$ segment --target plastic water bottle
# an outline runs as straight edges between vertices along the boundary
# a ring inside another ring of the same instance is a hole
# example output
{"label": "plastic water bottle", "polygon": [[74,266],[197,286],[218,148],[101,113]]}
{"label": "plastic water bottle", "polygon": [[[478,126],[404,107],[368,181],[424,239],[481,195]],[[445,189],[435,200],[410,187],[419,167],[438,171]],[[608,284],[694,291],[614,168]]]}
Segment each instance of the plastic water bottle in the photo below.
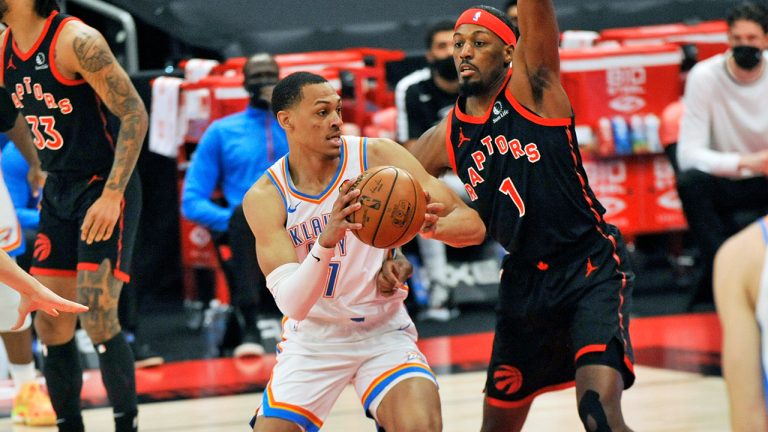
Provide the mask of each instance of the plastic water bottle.
{"label": "plastic water bottle", "polygon": [[648,153],[648,143],[645,124],[642,116],[636,114],[631,116],[630,120],[631,130],[632,151],[635,153]]}
{"label": "plastic water bottle", "polygon": [[652,113],[645,115],[644,120],[649,151],[655,153],[659,153],[663,152],[663,147],[660,140],[660,121],[659,117]]}
{"label": "plastic water bottle", "polygon": [[223,341],[226,331],[228,318],[231,311],[230,306],[221,303],[216,299],[212,299],[209,305],[209,308],[205,310],[203,321],[203,332],[206,352],[204,357],[209,358],[219,357],[220,353],[220,347]]}
{"label": "plastic water bottle", "polygon": [[613,136],[615,151],[616,154],[621,155],[628,155],[632,154],[632,144],[630,140],[629,128],[625,119],[621,116],[614,116],[611,121],[612,125]]}
{"label": "plastic water bottle", "polygon": [[607,117],[601,117],[598,121],[598,153],[602,156],[608,156],[615,153],[613,132],[611,122]]}

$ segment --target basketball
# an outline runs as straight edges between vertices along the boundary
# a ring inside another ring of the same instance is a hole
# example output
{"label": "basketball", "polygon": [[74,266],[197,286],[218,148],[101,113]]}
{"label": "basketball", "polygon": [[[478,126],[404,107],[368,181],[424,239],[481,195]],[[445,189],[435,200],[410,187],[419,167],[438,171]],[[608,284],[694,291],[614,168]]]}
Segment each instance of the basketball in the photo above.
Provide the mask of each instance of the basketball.
{"label": "basketball", "polygon": [[360,175],[356,180],[352,188],[360,189],[360,195],[358,199],[362,206],[359,210],[348,216],[348,220],[353,223],[362,223],[362,229],[352,231],[358,239],[371,246],[378,248],[392,248],[400,246],[411,240],[419,231],[424,222],[424,217],[426,210],[426,199],[421,185],[407,171],[391,166],[372,167]]}

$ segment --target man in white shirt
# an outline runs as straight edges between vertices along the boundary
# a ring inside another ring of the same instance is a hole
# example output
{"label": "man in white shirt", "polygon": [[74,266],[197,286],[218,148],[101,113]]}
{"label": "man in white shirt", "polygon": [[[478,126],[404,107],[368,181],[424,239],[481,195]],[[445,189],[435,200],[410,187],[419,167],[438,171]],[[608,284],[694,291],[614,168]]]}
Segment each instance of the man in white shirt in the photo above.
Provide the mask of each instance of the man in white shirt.
{"label": "man in white shirt", "polygon": [[[685,107],[677,149],[679,167],[678,190],[690,229],[699,246],[704,269],[703,278],[692,298],[691,305],[702,303],[712,304],[711,273],[713,259],[718,248],[728,237],[768,211],[768,82],[765,55],[768,48],[768,12],[765,7],[750,3],[745,3],[734,8],[728,16],[728,36],[731,49],[726,52],[698,63],[688,75],[683,103]],[[755,215],[740,221],[733,216],[737,213]]]}

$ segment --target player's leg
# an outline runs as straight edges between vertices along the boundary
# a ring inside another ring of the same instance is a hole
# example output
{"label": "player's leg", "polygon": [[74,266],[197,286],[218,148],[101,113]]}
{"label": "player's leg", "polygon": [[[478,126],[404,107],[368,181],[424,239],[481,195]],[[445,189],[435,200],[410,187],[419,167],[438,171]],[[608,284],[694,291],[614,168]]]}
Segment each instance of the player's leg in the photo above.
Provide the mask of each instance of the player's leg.
{"label": "player's leg", "polygon": [[624,421],[621,406],[621,397],[624,387],[624,382],[620,372],[610,366],[596,365],[579,367],[576,373],[577,401],[578,412],[586,431],[593,432],[613,432],[630,431]]}
{"label": "player's leg", "polygon": [[[57,317],[39,313],[35,315],[34,323],[37,334],[43,346],[43,371],[51,401],[57,416],[59,431],[83,431],[80,404],[80,394],[82,386],[82,368],[74,334],[77,316],[69,313],[62,313]],[[55,208],[58,202],[53,202],[51,198],[58,198],[67,185],[50,176],[46,183],[43,199],[38,233],[35,240],[32,264],[30,271],[38,280],[57,294],[69,300],[76,300],[76,269],[77,255],[75,250],[79,231],[76,223],[59,217],[59,212],[51,211],[51,206]]]}
{"label": "player's leg", "polygon": [[308,319],[301,322],[300,327],[295,320],[284,321],[283,334],[284,340],[280,343],[276,363],[262,397],[262,402],[251,422],[254,432],[316,432],[322,427],[335,402],[356,373],[359,362],[355,354],[360,348],[353,343],[325,343],[316,336],[327,331],[333,334],[333,324],[325,322],[316,323]]}
{"label": "player's leg", "polygon": [[437,388],[433,380],[423,377],[413,377],[400,382],[390,389],[379,405],[376,416],[380,425],[387,431],[394,431],[403,432],[408,431],[419,432],[442,431],[442,421],[440,400]]}
{"label": "player's leg", "polygon": [[353,384],[363,403],[364,410],[368,416],[374,418],[381,427],[387,432],[420,431],[429,432],[442,430],[441,408],[436,379],[425,358],[416,345],[417,334],[414,325],[403,307],[382,326],[383,333],[367,338],[361,352],[365,359],[358,370]]}
{"label": "player's leg", "polygon": [[483,407],[483,419],[481,428],[481,432],[507,431],[512,432],[517,432],[521,430],[526,419],[529,411],[532,404],[532,400],[517,407],[513,408],[504,408],[491,405],[486,397]]}
{"label": "player's leg", "polygon": [[[35,317],[35,328],[40,341],[43,345],[43,371],[51,401],[56,413],[59,432],[83,431],[80,403],[80,395],[83,382],[82,376],[83,370],[80,361],[80,356],[74,336],[77,317],[73,314],[62,313],[57,317],[53,317],[47,314],[37,313]],[[73,270],[63,270],[72,273],[72,277],[64,276],[43,276],[39,273],[35,275],[39,281],[59,295],[69,300],[76,300],[76,281],[73,262]],[[57,271],[32,267],[32,273],[41,272],[50,274]]]}
{"label": "player's leg", "polygon": [[500,306],[498,310],[491,358],[486,377],[483,413],[482,432],[497,432],[518,431],[522,429],[534,398],[540,393],[562,389],[573,385],[574,364],[571,349],[569,328],[570,316],[565,310],[555,309],[549,303],[551,295],[544,290],[556,286],[563,278],[556,268],[544,272],[531,265],[504,258],[500,292]]}
{"label": "player's leg", "polygon": [[632,346],[629,337],[629,317],[631,309],[634,276],[628,264],[627,253],[618,231],[609,226],[614,242],[606,242],[607,247],[598,251],[587,260],[582,292],[573,319],[572,330],[576,369],[577,408],[585,430],[592,432],[610,431],[614,432],[629,431],[622,414],[621,397],[623,391],[634,383]]}

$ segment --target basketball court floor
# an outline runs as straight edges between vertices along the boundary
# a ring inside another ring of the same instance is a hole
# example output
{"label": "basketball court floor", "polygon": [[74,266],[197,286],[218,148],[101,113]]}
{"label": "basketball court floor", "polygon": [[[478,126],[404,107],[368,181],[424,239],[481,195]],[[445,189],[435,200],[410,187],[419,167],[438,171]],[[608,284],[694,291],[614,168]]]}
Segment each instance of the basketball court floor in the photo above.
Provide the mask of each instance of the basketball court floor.
{"label": "basketball court floor", "polygon": [[[712,312],[633,319],[631,329],[637,360],[637,382],[623,397],[624,414],[629,425],[638,431],[729,431],[727,400],[724,383],[720,375],[720,331],[716,316]],[[140,429],[144,431],[169,431],[232,432],[249,430],[247,422],[261,400],[261,393],[275,359],[270,355],[258,360],[212,359],[174,362],[155,368],[137,370],[137,379],[140,395]],[[438,376],[443,409],[444,432],[479,431],[482,408],[483,369],[490,355],[492,332],[425,338],[419,343]],[[573,388],[539,396],[535,401],[524,431],[582,431],[576,411]],[[106,401],[98,370],[90,370],[85,373],[83,394],[84,404],[89,407],[83,412],[88,431],[112,431],[111,409],[104,408]],[[352,389],[348,388],[337,403],[323,430],[344,432],[375,431],[373,423],[364,416],[360,403]],[[0,431],[31,432],[52,432],[56,428],[29,428],[13,426],[7,416],[10,410],[10,383],[0,381]]]}

